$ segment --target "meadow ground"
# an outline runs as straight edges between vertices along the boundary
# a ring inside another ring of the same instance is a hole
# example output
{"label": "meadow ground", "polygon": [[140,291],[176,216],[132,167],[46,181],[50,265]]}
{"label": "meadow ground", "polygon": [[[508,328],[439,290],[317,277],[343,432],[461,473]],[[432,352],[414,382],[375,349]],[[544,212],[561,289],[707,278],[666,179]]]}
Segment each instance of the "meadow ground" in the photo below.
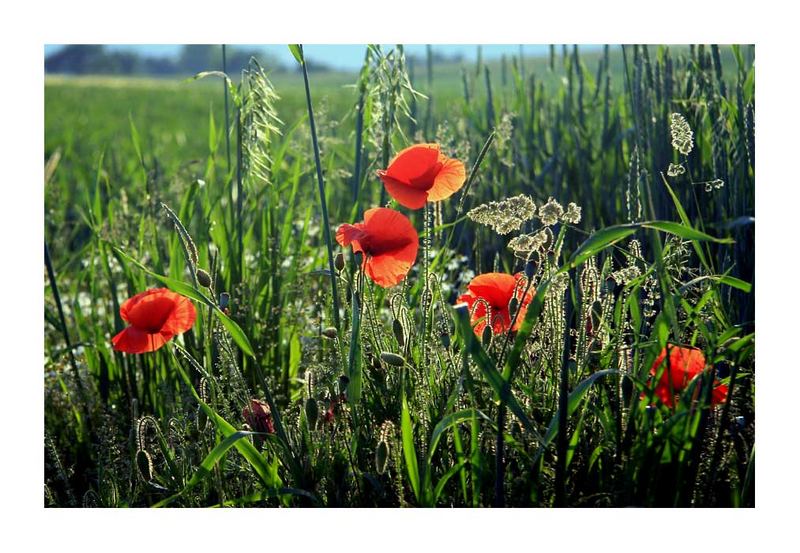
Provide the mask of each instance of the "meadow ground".
{"label": "meadow ground", "polygon": [[[271,75],[256,65],[226,85],[217,73],[195,80],[48,76],[45,85],[45,506],[752,506],[754,501],[754,48],[750,46],[628,47],[585,53],[573,48],[554,48],[549,57],[410,68],[400,50],[367,49],[361,74],[308,73],[313,129],[302,72]],[[166,288],[145,312],[126,300],[152,288]],[[419,151],[407,160],[394,157],[410,145],[438,143],[441,158]]]}

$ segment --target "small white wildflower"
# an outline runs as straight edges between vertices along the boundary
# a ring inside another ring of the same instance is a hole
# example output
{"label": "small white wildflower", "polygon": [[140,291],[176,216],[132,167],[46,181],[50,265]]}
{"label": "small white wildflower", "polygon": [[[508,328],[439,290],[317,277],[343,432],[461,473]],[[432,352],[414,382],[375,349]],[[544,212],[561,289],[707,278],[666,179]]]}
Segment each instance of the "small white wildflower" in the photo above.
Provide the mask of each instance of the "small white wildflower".
{"label": "small white wildflower", "polygon": [[721,189],[724,185],[724,181],[721,179],[715,179],[705,183],[705,192],[711,192],[712,190],[716,190]]}
{"label": "small white wildflower", "polygon": [[550,237],[545,230],[532,234],[523,234],[515,237],[509,242],[508,247],[514,252],[516,256],[522,259],[528,259],[532,252],[545,250]]}
{"label": "small white wildflower", "polygon": [[561,221],[570,224],[578,224],[581,219],[581,207],[577,206],[574,202],[570,202],[567,207],[566,211],[562,217]]}
{"label": "small white wildflower", "polygon": [[543,224],[547,226],[555,225],[560,219],[564,213],[563,208],[554,198],[550,197],[547,203],[541,206],[538,213],[540,219]]}
{"label": "small white wildflower", "polygon": [[667,176],[674,177],[679,176],[685,173],[685,169],[682,164],[678,164],[670,163],[667,172]]}

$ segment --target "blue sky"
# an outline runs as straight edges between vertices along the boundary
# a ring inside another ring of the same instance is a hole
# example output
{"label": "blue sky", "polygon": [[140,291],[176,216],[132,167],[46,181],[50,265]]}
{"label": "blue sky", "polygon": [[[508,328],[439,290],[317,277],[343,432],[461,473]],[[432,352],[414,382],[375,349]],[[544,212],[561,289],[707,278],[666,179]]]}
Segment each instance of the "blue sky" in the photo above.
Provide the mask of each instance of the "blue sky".
{"label": "blue sky", "polygon": [[[350,45],[320,45],[306,44],[304,49],[309,59],[324,63],[338,69],[349,70],[358,69],[363,61],[365,46],[360,44]],[[122,50],[133,51],[143,55],[156,56],[175,56],[183,45],[176,44],[146,45],[116,44],[106,46],[112,50]],[[434,50],[446,55],[462,54],[466,60],[474,60],[477,55],[477,45],[454,45],[438,44],[433,46]],[[293,63],[293,59],[286,45],[265,45],[243,44],[238,46],[249,48],[258,48],[275,56],[286,65]],[[519,53],[519,45],[482,45],[482,56],[486,59],[495,59],[504,55],[515,55]],[[523,45],[523,55],[530,56],[546,54],[548,50],[548,45]],[[404,45],[408,54],[425,55],[425,45]],[[45,56],[62,49],[64,45],[45,45]],[[587,45],[582,48],[591,48]]]}

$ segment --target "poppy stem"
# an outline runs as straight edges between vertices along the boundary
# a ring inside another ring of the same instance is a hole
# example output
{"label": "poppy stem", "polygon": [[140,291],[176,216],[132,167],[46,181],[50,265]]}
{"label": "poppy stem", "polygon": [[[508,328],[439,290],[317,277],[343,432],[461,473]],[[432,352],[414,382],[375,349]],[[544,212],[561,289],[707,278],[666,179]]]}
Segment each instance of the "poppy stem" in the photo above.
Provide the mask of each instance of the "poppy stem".
{"label": "poppy stem", "polygon": [[[468,177],[461,193],[457,208],[456,219],[461,215],[467,195],[479,168],[489,148],[493,142],[496,134],[493,130],[489,135],[478,155],[474,164],[471,169]],[[446,251],[449,247],[458,225],[453,223],[446,240],[442,246],[442,251]],[[438,259],[438,256],[431,268],[432,270],[436,269],[435,263]]]}
{"label": "poppy stem", "polygon": [[320,156],[312,105],[307,69],[303,53],[303,46],[299,45],[304,82],[312,141],[314,152],[317,177],[322,215],[322,226],[328,252],[329,267],[332,289],[334,325],[338,331],[341,331],[339,312],[339,302],[332,244],[328,214]]}

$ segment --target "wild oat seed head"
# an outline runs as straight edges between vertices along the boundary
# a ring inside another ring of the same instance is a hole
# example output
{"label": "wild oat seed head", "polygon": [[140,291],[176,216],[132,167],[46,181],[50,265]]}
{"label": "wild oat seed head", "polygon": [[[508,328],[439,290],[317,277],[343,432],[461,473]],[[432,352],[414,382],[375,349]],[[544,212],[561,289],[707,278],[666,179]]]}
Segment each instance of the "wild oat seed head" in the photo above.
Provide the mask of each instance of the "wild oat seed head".
{"label": "wild oat seed head", "polygon": [[566,211],[562,217],[561,221],[570,224],[578,224],[581,219],[581,207],[577,206],[574,202],[570,202],[567,207]]}
{"label": "wild oat seed head", "polygon": [[535,217],[536,207],[532,199],[528,196],[522,194],[497,202],[491,202],[475,207],[466,214],[473,221],[490,227],[499,234],[504,235],[519,229],[527,221]]}
{"label": "wild oat seed head", "polygon": [[539,208],[538,215],[543,225],[550,226],[555,225],[561,218],[564,214],[564,208],[552,197],[550,197],[547,202]]}
{"label": "wild oat seed head", "polygon": [[689,154],[693,148],[693,133],[686,119],[680,113],[672,113],[670,121],[670,131],[672,139],[672,145],[674,149],[685,155]]}

